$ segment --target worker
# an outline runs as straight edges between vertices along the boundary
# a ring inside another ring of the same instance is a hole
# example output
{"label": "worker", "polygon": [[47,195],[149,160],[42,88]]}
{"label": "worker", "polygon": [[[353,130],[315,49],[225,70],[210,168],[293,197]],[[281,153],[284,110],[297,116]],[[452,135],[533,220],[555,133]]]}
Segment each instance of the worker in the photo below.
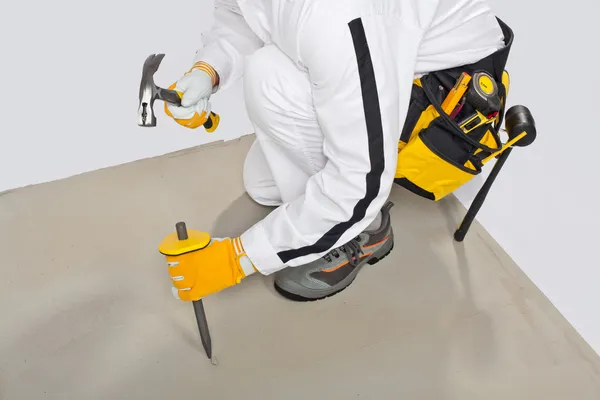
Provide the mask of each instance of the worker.
{"label": "worker", "polygon": [[476,62],[505,46],[502,28],[486,0],[294,0],[216,0],[213,25],[202,37],[202,48],[197,52],[191,68],[171,87],[183,94],[181,107],[165,104],[167,114],[184,127],[195,129],[205,122],[212,95],[228,88],[242,78],[247,111],[256,136],[243,164],[243,181],[248,195],[259,204],[274,208],[269,214],[238,237],[215,239],[195,256],[193,263],[171,263],[168,267],[176,297],[185,301],[196,300],[239,283],[252,274],[274,275],[275,288],[287,298],[298,301],[317,300],[336,294],[351,284],[363,266],[374,264],[386,256],[394,246],[389,197],[394,181],[399,139],[407,114],[414,79],[430,72]]}

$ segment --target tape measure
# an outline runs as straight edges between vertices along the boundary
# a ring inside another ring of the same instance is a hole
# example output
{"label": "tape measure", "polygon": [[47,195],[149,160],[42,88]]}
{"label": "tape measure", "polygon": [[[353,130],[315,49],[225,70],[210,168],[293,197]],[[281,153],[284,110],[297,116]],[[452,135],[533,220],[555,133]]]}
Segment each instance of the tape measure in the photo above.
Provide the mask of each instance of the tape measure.
{"label": "tape measure", "polygon": [[499,112],[501,104],[498,87],[496,82],[491,75],[484,71],[480,71],[475,73],[474,73],[471,82],[471,86],[467,94],[467,100],[476,110],[489,117],[495,113]]}

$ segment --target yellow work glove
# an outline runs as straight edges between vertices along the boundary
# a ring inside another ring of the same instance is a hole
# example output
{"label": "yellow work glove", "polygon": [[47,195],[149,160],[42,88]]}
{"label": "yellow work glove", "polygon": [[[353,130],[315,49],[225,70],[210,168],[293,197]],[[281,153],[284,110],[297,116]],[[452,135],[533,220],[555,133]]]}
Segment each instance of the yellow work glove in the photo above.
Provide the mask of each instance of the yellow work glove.
{"label": "yellow work glove", "polygon": [[170,86],[168,89],[177,91],[181,98],[181,106],[179,107],[164,101],[164,109],[166,114],[171,117],[179,124],[185,127],[195,129],[203,125],[207,120],[211,110],[209,100],[219,82],[218,74],[211,66],[203,62],[197,62],[184,76]]}
{"label": "yellow work glove", "polygon": [[240,283],[242,279],[255,272],[255,268],[246,254],[240,238],[212,238],[204,232],[190,230],[188,240],[179,240],[176,233],[167,236],[159,248],[160,252],[165,255],[168,266],[168,270],[173,286],[173,293],[176,298],[186,301],[193,301]]}

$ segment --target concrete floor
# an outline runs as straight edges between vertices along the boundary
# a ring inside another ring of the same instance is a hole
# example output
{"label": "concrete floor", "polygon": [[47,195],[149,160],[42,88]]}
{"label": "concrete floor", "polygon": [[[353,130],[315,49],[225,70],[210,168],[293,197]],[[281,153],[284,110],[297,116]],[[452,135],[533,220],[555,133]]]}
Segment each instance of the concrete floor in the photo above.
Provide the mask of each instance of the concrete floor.
{"label": "concrete floor", "polygon": [[349,289],[325,301],[299,304],[282,299],[271,287],[271,277],[254,275],[240,285],[204,299],[218,366],[209,363],[200,344],[191,305],[173,299],[164,260],[157,250],[158,243],[183,219],[189,227],[223,235],[237,235],[269,211],[252,203],[244,193],[241,178],[241,163],[253,137],[217,144],[4,193],[0,197],[0,317],[0,399],[288,399],[529,399],[600,399],[600,359],[480,226],[476,223],[463,244],[454,243],[451,236],[465,209],[452,197],[436,204],[396,187],[392,194],[396,244],[392,255],[377,265],[364,269]]}

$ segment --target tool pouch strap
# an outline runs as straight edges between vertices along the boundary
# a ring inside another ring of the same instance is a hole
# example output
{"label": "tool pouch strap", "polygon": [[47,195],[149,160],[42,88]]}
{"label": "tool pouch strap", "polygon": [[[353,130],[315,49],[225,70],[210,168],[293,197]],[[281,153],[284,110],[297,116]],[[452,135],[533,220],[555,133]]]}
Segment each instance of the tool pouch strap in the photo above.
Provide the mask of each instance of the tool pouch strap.
{"label": "tool pouch strap", "polygon": [[[513,38],[513,34],[509,27],[498,19],[504,34],[505,46],[501,49],[476,63],[445,70],[432,72],[414,81],[408,112],[398,145],[398,158],[395,182],[417,194],[436,201],[451,193],[480,173],[486,159],[492,154],[499,154],[503,147],[499,136],[499,132],[504,116],[507,91],[503,82],[505,67]],[[472,106],[465,103],[463,115],[453,119],[441,108],[443,100],[464,71],[471,75],[478,71],[486,71],[496,82],[501,102],[500,110],[494,119],[466,133],[456,121],[476,111]]]}

